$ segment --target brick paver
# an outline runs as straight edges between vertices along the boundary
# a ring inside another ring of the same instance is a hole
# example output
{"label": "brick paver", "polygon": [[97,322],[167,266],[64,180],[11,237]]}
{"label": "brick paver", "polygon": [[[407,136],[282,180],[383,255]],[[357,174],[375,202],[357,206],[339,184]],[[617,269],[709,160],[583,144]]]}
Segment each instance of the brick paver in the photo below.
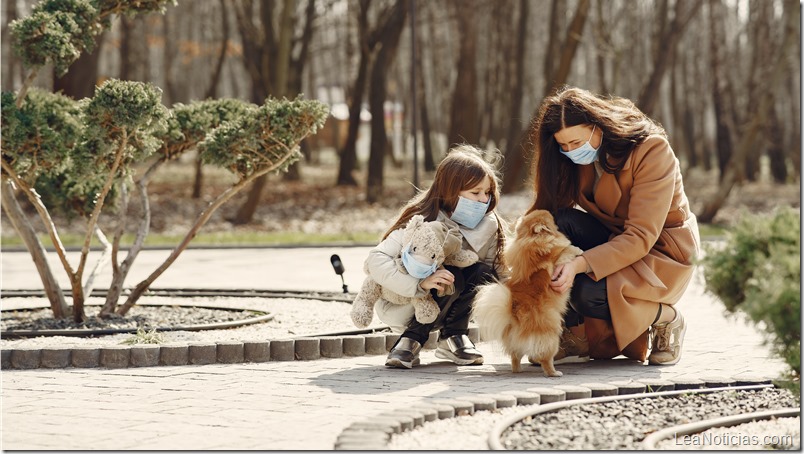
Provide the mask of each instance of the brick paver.
{"label": "brick paver", "polygon": [[[740,377],[778,377],[786,366],[771,356],[758,331],[739,317],[726,317],[720,303],[705,293],[699,274],[679,307],[689,324],[682,361],[670,367],[645,366],[623,359],[557,366],[566,374],[560,378],[545,378],[538,367],[526,366],[521,374],[511,374],[509,360],[493,343],[479,343],[487,362],[481,366],[456,366],[435,358],[432,349],[422,352],[422,365],[412,370],[385,369],[383,355],[269,362],[125,368],[5,370],[2,374],[2,449],[13,450],[149,450],[259,449],[264,450],[331,450],[344,428],[371,417],[420,404],[475,395],[518,394],[532,388],[590,383],[607,384],[628,380],[662,384],[662,380],[739,381]],[[356,291],[362,279],[361,267],[367,248],[224,250],[190,250],[155,287],[301,288],[339,290],[340,280],[329,267],[328,256],[338,252],[344,260],[349,288]],[[3,288],[39,288],[27,254],[3,253]],[[147,261],[158,262],[163,251],[145,251]]]}

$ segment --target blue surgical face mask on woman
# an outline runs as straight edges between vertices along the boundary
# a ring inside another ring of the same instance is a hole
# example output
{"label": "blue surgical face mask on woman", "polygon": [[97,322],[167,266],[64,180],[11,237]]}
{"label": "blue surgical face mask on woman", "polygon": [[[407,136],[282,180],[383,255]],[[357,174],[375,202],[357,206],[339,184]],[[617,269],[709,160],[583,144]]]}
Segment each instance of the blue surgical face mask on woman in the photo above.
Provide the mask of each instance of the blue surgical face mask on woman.
{"label": "blue surgical face mask on woman", "polygon": [[438,263],[426,264],[422,263],[414,258],[410,253],[410,243],[403,249],[401,254],[403,265],[411,276],[418,279],[423,279],[433,274],[436,270]]}
{"label": "blue surgical face mask on woman", "polygon": [[468,199],[460,195],[455,209],[450,217],[451,220],[468,228],[473,229],[477,226],[486,214],[491,202],[491,196],[489,196],[487,202],[483,203]]}
{"label": "blue surgical face mask on woman", "polygon": [[566,152],[562,151],[562,153],[570,159],[576,164],[581,165],[585,165],[590,164],[597,160],[598,156],[599,146],[597,149],[592,146],[590,141],[594,134],[596,125],[593,125],[593,129],[589,139],[584,144],[573,150]]}

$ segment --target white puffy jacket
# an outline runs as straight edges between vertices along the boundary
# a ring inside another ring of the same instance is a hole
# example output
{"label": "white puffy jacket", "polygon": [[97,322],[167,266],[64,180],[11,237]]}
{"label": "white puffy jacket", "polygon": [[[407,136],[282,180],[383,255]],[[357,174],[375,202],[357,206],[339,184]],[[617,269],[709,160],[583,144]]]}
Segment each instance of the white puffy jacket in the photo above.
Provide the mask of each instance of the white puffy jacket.
{"label": "white puffy jacket", "polygon": [[[399,271],[394,260],[400,253],[403,247],[402,243],[404,228],[392,232],[380,243],[370,251],[365,266],[369,274],[378,284],[399,295],[410,297],[424,296],[427,292],[419,286],[421,280]],[[463,248],[477,253],[481,261],[493,267],[496,250],[496,234],[498,226],[496,215],[491,213],[486,215],[475,229],[469,229],[453,222],[443,212],[439,212],[436,220],[457,226],[463,236]],[[412,305],[399,305],[384,301],[375,305],[375,311],[382,322],[390,326],[394,332],[402,333],[415,313]]]}

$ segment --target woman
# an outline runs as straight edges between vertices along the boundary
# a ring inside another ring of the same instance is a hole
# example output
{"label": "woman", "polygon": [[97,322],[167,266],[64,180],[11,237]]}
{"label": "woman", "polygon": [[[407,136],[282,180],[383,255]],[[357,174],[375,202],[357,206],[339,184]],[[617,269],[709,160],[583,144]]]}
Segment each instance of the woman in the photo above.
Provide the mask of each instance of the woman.
{"label": "woman", "polygon": [[644,114],[629,100],[617,97],[603,97],[579,88],[565,87],[544,100],[529,130],[534,153],[535,201],[530,209],[545,209],[552,212],[561,231],[585,253],[554,271],[552,288],[562,293],[571,287],[570,308],[566,316],[561,350],[556,358],[558,362],[581,361],[590,358],[611,358],[620,354],[642,361],[647,357],[649,334],[651,343],[650,364],[675,364],[680,358],[686,324],[675,304],[680,300],[692,277],[695,256],[699,253],[699,235],[695,216],[690,210],[677,160],[662,127]]}

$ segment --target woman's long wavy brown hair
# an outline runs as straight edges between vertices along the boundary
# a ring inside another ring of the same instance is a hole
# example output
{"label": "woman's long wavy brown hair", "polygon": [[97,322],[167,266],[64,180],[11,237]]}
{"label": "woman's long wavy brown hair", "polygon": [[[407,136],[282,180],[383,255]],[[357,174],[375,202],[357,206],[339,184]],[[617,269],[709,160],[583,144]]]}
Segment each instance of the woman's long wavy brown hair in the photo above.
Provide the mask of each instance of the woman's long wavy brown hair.
{"label": "woman's long wavy brown hair", "polygon": [[421,191],[416,195],[403,207],[399,216],[396,221],[383,235],[383,239],[387,238],[390,233],[405,226],[412,217],[418,214],[424,216],[425,221],[434,221],[437,217],[440,210],[449,215],[454,211],[461,191],[472,188],[481,182],[483,178],[489,177],[491,181],[491,200],[487,212],[493,212],[498,219],[497,246],[495,265],[503,263],[502,254],[505,244],[506,223],[495,211],[500,195],[501,180],[499,173],[496,169],[501,158],[499,152],[491,152],[493,163],[485,160],[482,151],[471,145],[464,144],[452,148],[438,166],[431,186],[425,191]]}
{"label": "woman's long wavy brown hair", "polygon": [[629,99],[613,96],[602,96],[580,88],[565,86],[543,101],[537,114],[532,121],[528,131],[530,146],[533,152],[533,169],[535,200],[529,211],[536,209],[545,209],[554,213],[557,209],[571,207],[578,203],[580,188],[580,167],[560,153],[560,147],[554,137],[555,133],[564,128],[583,124],[596,125],[602,132],[602,141],[599,151],[599,162],[606,173],[616,173],[621,170],[633,150],[651,135],[667,136],[662,126],[643,113]]}

